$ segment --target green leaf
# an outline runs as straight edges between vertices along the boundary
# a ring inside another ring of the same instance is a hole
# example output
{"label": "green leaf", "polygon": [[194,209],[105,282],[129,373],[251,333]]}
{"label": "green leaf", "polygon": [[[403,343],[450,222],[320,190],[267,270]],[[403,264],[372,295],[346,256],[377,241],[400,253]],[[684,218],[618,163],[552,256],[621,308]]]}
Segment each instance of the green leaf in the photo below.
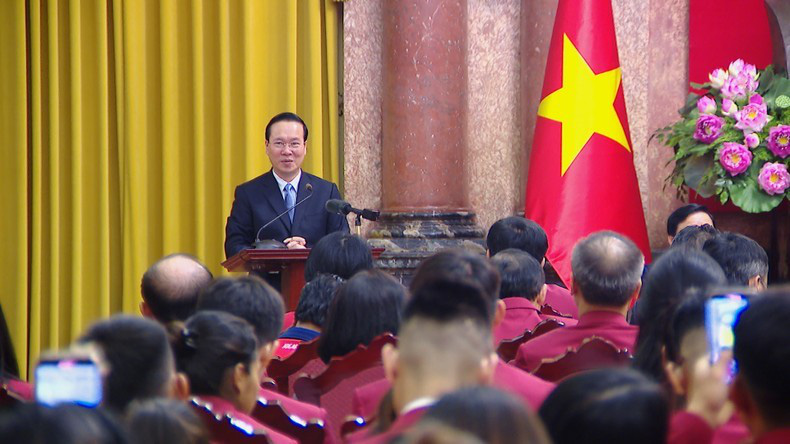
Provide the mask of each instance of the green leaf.
{"label": "green leaf", "polygon": [[690,158],[686,163],[683,172],[685,179],[685,184],[696,191],[701,196],[707,198],[715,195],[715,181],[706,176],[711,170],[713,163],[713,154]]}
{"label": "green leaf", "polygon": [[746,177],[742,180],[737,182],[730,188],[730,196],[734,204],[743,210],[750,213],[760,213],[767,212],[777,207],[783,199],[783,195],[772,196],[762,191],[756,181],[751,177]]}
{"label": "green leaf", "polygon": [[726,204],[729,199],[729,194],[727,190],[725,189],[719,194],[720,202],[722,205]]}

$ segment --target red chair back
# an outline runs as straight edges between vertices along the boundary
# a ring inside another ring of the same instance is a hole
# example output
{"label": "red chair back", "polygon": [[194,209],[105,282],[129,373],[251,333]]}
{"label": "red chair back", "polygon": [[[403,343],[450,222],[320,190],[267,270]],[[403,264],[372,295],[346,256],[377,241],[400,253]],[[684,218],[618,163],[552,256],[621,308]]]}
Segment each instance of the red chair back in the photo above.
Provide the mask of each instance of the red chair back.
{"label": "red chair back", "polygon": [[8,387],[4,382],[0,387],[0,411],[12,408],[22,403],[26,402],[23,398],[11,390],[10,391]]}
{"label": "red chair back", "polygon": [[276,357],[271,360],[266,369],[266,375],[274,380],[280,393],[287,395],[291,395],[291,388],[296,377],[297,372],[315,375],[324,370],[325,364],[319,359],[317,354],[318,346],[318,338],[311,341],[301,343],[293,353],[285,359],[281,359]]}
{"label": "red chair back", "polygon": [[529,340],[565,325],[562,321],[551,318],[543,320],[539,323],[531,330],[527,330],[520,336],[514,339],[501,341],[497,348],[497,353],[504,362],[509,362],[515,359],[518,350],[521,345]]}
{"label": "red chair back", "polygon": [[190,405],[206,426],[209,432],[212,443],[237,443],[241,442],[255,444],[271,444],[271,441],[264,431],[256,429],[251,425],[232,416],[227,414],[218,414],[212,411],[209,405],[196,398],[192,398]]}
{"label": "red chair back", "polygon": [[570,315],[561,313],[548,304],[544,304],[541,308],[540,312],[545,315],[547,315],[568,318],[572,318],[572,316]]}
{"label": "red chair back", "polygon": [[340,430],[340,434],[341,438],[345,438],[349,435],[365,428],[368,424],[364,418],[357,416],[352,416],[342,423]]}
{"label": "red chair back", "polygon": [[259,398],[253,411],[252,416],[261,423],[292,437],[303,444],[318,443],[323,443],[326,435],[325,425],[321,419],[315,418],[302,418],[296,415],[290,414],[277,400],[267,400]]}
{"label": "red chair back", "polygon": [[611,367],[624,367],[630,364],[632,356],[627,349],[620,349],[610,341],[594,336],[585,339],[578,348],[570,350],[564,354],[554,358],[544,359],[532,373],[545,380],[553,382],[558,382],[570,376],[583,371]]}

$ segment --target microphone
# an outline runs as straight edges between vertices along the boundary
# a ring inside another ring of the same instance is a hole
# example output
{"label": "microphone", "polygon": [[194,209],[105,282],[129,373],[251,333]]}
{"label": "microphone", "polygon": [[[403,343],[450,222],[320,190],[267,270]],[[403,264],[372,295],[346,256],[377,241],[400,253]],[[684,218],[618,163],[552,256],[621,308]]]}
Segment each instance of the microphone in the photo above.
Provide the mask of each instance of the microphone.
{"label": "microphone", "polygon": [[353,213],[367,220],[375,221],[379,218],[380,212],[378,211],[367,209],[359,209],[352,207],[350,203],[339,199],[329,199],[325,205],[325,209],[332,214],[346,215],[350,213]]}
{"label": "microphone", "polygon": [[286,214],[313,196],[313,186],[309,183],[304,186],[309,193],[309,194],[301,200],[297,202],[293,205],[262,226],[256,234],[255,242],[253,244],[253,248],[258,249],[276,249],[285,248],[284,243],[274,240],[261,241],[259,237],[262,231]]}

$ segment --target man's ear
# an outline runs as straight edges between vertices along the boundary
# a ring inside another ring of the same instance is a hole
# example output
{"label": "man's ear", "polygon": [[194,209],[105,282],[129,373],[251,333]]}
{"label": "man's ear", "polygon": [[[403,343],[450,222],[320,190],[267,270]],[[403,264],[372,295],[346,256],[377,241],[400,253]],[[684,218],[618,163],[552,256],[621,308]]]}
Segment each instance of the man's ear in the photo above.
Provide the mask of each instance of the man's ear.
{"label": "man's ear", "polygon": [[496,304],[493,322],[493,326],[495,327],[501,324],[504,319],[506,310],[506,306],[503,300],[499,299]]}
{"label": "man's ear", "polygon": [[259,359],[261,366],[261,370],[264,371],[274,356],[274,353],[277,349],[279,345],[279,340],[274,340],[274,341],[265,345],[259,349]]}
{"label": "man's ear", "polygon": [[637,285],[636,288],[631,296],[629,300],[629,307],[632,307],[634,303],[638,298],[641,290],[642,285],[642,281],[640,280]]}
{"label": "man's ear", "polygon": [[176,372],[172,382],[171,390],[170,394],[172,398],[179,400],[184,401],[188,400],[190,396],[190,384],[188,378],[184,373],[180,372]]}
{"label": "man's ear", "polygon": [[661,357],[663,366],[663,370],[667,379],[675,394],[679,396],[685,396],[686,392],[686,384],[683,366],[670,361],[666,357],[666,348],[662,345],[661,352]]}
{"label": "man's ear", "polygon": [[148,318],[153,319],[154,317],[148,305],[145,301],[141,301],[139,305],[139,309],[142,316]]}
{"label": "man's ear", "polygon": [[478,382],[483,385],[492,385],[494,377],[495,369],[498,363],[498,359],[497,353],[493,352],[482,359],[480,363],[480,367],[478,375]]}
{"label": "man's ear", "polygon": [[535,299],[535,304],[542,307],[546,303],[546,299],[547,291],[548,288],[546,284],[544,284]]}
{"label": "man's ear", "polygon": [[243,392],[244,383],[245,379],[249,377],[249,373],[250,369],[243,363],[239,362],[233,367],[233,371],[232,388],[235,394],[238,395]]}
{"label": "man's ear", "polygon": [[764,279],[759,275],[755,275],[750,278],[748,282],[748,286],[751,288],[755,289],[756,291],[760,291],[765,290],[766,287],[766,283]]}
{"label": "man's ear", "polygon": [[382,349],[381,353],[382,359],[382,363],[384,370],[386,379],[392,384],[397,378],[398,374],[397,369],[399,356],[397,348],[391,344],[385,344]]}

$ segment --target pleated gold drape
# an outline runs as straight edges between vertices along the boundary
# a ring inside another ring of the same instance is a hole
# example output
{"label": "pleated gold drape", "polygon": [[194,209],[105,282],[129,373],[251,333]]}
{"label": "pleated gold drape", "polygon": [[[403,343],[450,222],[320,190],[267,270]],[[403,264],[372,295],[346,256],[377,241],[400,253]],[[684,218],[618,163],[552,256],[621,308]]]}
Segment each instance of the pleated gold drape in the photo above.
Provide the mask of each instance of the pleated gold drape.
{"label": "pleated gold drape", "polygon": [[0,196],[4,215],[0,216],[0,297],[23,369],[44,350],[69,344],[92,320],[120,311],[136,313],[139,301],[139,280],[145,269],[160,256],[178,251],[196,254],[217,274],[223,259],[224,226],[236,185],[269,169],[263,146],[263,129],[270,116],[287,109],[301,114],[311,129],[304,169],[328,179],[339,182],[338,89],[338,5],[330,0],[27,0],[0,1]]}

